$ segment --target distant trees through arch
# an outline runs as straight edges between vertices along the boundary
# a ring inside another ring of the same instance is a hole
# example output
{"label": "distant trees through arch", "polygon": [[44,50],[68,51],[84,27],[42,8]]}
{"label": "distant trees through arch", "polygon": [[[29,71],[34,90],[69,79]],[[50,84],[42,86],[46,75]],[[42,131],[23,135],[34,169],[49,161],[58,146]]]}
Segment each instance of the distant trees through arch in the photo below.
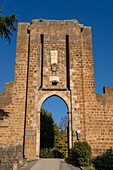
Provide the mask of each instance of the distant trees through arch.
{"label": "distant trees through arch", "polygon": [[60,97],[56,96],[52,96],[45,100],[43,104],[42,105],[40,120],[40,157],[45,157],[45,158],[49,157],[58,158],[67,158],[68,156],[68,118],[68,114],[67,116],[68,109],[66,104]]}

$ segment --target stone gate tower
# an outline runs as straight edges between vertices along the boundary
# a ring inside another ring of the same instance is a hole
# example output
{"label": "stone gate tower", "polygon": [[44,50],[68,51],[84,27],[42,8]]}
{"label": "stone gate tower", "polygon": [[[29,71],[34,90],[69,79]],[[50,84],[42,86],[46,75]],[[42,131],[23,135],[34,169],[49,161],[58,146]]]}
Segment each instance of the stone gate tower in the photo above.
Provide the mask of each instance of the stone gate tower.
{"label": "stone gate tower", "polygon": [[[88,141],[92,148],[93,155],[99,154],[111,146],[113,147],[113,87],[104,87],[104,94],[95,94],[94,66],[93,61],[92,40],[91,27],[86,27],[83,25],[79,24],[77,20],[66,20],[62,21],[50,20],[39,20],[37,19],[32,21],[32,23],[18,23],[17,45],[16,52],[15,71],[14,82],[6,83],[4,93],[0,93],[0,110],[1,114],[0,127],[0,152],[2,152],[0,157],[2,164],[10,162],[10,164],[16,159],[20,159],[23,155],[29,160],[40,158],[40,115],[41,107],[44,101],[51,96],[56,95],[63,99],[67,105],[69,117],[69,149],[71,149],[76,140],[76,130],[81,128],[81,141]],[[3,160],[3,155],[7,155],[9,149],[11,153],[11,157],[7,156]]]}

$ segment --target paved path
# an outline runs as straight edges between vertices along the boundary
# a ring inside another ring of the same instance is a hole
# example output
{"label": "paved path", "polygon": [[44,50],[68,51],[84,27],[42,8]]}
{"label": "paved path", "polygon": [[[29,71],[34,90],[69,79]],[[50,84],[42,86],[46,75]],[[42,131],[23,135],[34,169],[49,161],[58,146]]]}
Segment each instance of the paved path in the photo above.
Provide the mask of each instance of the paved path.
{"label": "paved path", "polygon": [[49,159],[45,158],[47,159],[40,159],[36,161],[30,162],[24,167],[19,170],[79,170],[81,169],[70,164],[67,164],[64,159]]}
{"label": "paved path", "polygon": [[59,170],[60,160],[58,159],[41,159],[30,169],[33,170]]}

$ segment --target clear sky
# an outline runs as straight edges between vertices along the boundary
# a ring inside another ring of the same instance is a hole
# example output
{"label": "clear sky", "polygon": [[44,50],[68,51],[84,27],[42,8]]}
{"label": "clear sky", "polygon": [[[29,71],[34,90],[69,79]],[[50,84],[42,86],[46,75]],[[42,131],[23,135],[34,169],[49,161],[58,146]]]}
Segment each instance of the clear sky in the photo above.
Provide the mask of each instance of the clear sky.
{"label": "clear sky", "polygon": [[65,103],[62,99],[56,96],[53,96],[49,98],[43,103],[42,108],[46,109],[47,110],[52,113],[53,119],[54,117],[55,123],[56,121],[58,125],[60,121],[61,123],[61,117],[68,116],[68,112],[67,114],[68,110],[67,105]]}
{"label": "clear sky", "polygon": [[[103,93],[103,86],[113,86],[113,0],[57,0],[39,0],[41,1],[35,0],[6,0],[6,3],[4,2],[5,0],[0,0],[0,4],[3,6],[2,12],[2,16],[14,14],[17,14],[18,22],[31,22],[32,19],[56,19],[54,20],[74,19],[78,20],[80,24],[84,24],[86,26],[91,26],[92,28],[93,51],[94,63],[95,77],[96,93]],[[6,41],[0,38],[0,92],[4,92],[4,86],[5,82],[13,81],[14,79],[15,54],[16,52],[16,34],[15,32],[12,38],[12,44],[9,45]],[[17,28],[17,23],[16,26]]]}

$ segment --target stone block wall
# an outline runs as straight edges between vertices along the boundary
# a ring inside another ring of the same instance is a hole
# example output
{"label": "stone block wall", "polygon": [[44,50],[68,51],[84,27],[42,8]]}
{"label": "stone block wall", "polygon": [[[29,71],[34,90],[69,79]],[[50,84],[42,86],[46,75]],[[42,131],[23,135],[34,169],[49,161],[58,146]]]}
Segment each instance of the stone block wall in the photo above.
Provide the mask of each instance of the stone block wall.
{"label": "stone block wall", "polygon": [[5,146],[0,147],[0,169],[2,170],[3,169],[7,170],[6,169],[12,168],[12,166],[15,160],[16,161],[18,162],[19,159],[22,159],[23,155],[22,152],[23,154],[23,149],[21,145],[15,146],[13,144],[8,147],[3,147]]}
{"label": "stone block wall", "polygon": [[[0,115],[3,115],[1,119],[0,120],[0,152],[2,153],[0,157],[1,158],[1,162],[0,166],[6,170],[7,166],[12,167],[12,165],[13,161],[17,160],[21,157],[23,157],[23,152],[24,132],[25,113],[26,93],[27,72],[28,60],[28,39],[27,28],[28,24],[27,23],[25,24],[19,24],[18,28],[17,41],[16,55],[15,68],[14,82],[7,85],[3,94],[1,94],[0,101]],[[11,100],[7,100],[7,98],[9,99]]]}
{"label": "stone block wall", "polygon": [[[104,94],[96,94],[95,91],[94,68],[93,57],[92,42],[91,27],[86,27],[75,20],[56,21],[54,20],[36,20],[38,19],[32,21],[32,23],[19,23],[18,26],[17,43],[16,54],[15,69],[14,82],[5,85],[4,93],[0,93],[0,153],[1,167],[11,167],[13,162],[14,161],[19,159],[23,156],[29,160],[39,159],[40,155],[40,115],[41,107],[44,101],[51,96],[55,95],[64,100],[68,108],[69,120],[69,149],[71,149],[76,140],[76,133],[77,129],[81,129],[81,141],[86,141],[92,146],[92,152],[94,156],[100,154],[112,145],[113,148],[113,87],[104,87]],[[52,56],[51,52],[55,52],[55,56]]]}
{"label": "stone block wall", "polygon": [[96,94],[96,96],[94,96],[93,102],[89,104],[87,104],[87,112],[86,116],[87,122],[86,135],[87,133],[86,139],[92,147],[93,155],[95,156],[101,154],[107,149],[111,147],[113,147],[113,110],[113,87],[104,87],[104,94]]}

